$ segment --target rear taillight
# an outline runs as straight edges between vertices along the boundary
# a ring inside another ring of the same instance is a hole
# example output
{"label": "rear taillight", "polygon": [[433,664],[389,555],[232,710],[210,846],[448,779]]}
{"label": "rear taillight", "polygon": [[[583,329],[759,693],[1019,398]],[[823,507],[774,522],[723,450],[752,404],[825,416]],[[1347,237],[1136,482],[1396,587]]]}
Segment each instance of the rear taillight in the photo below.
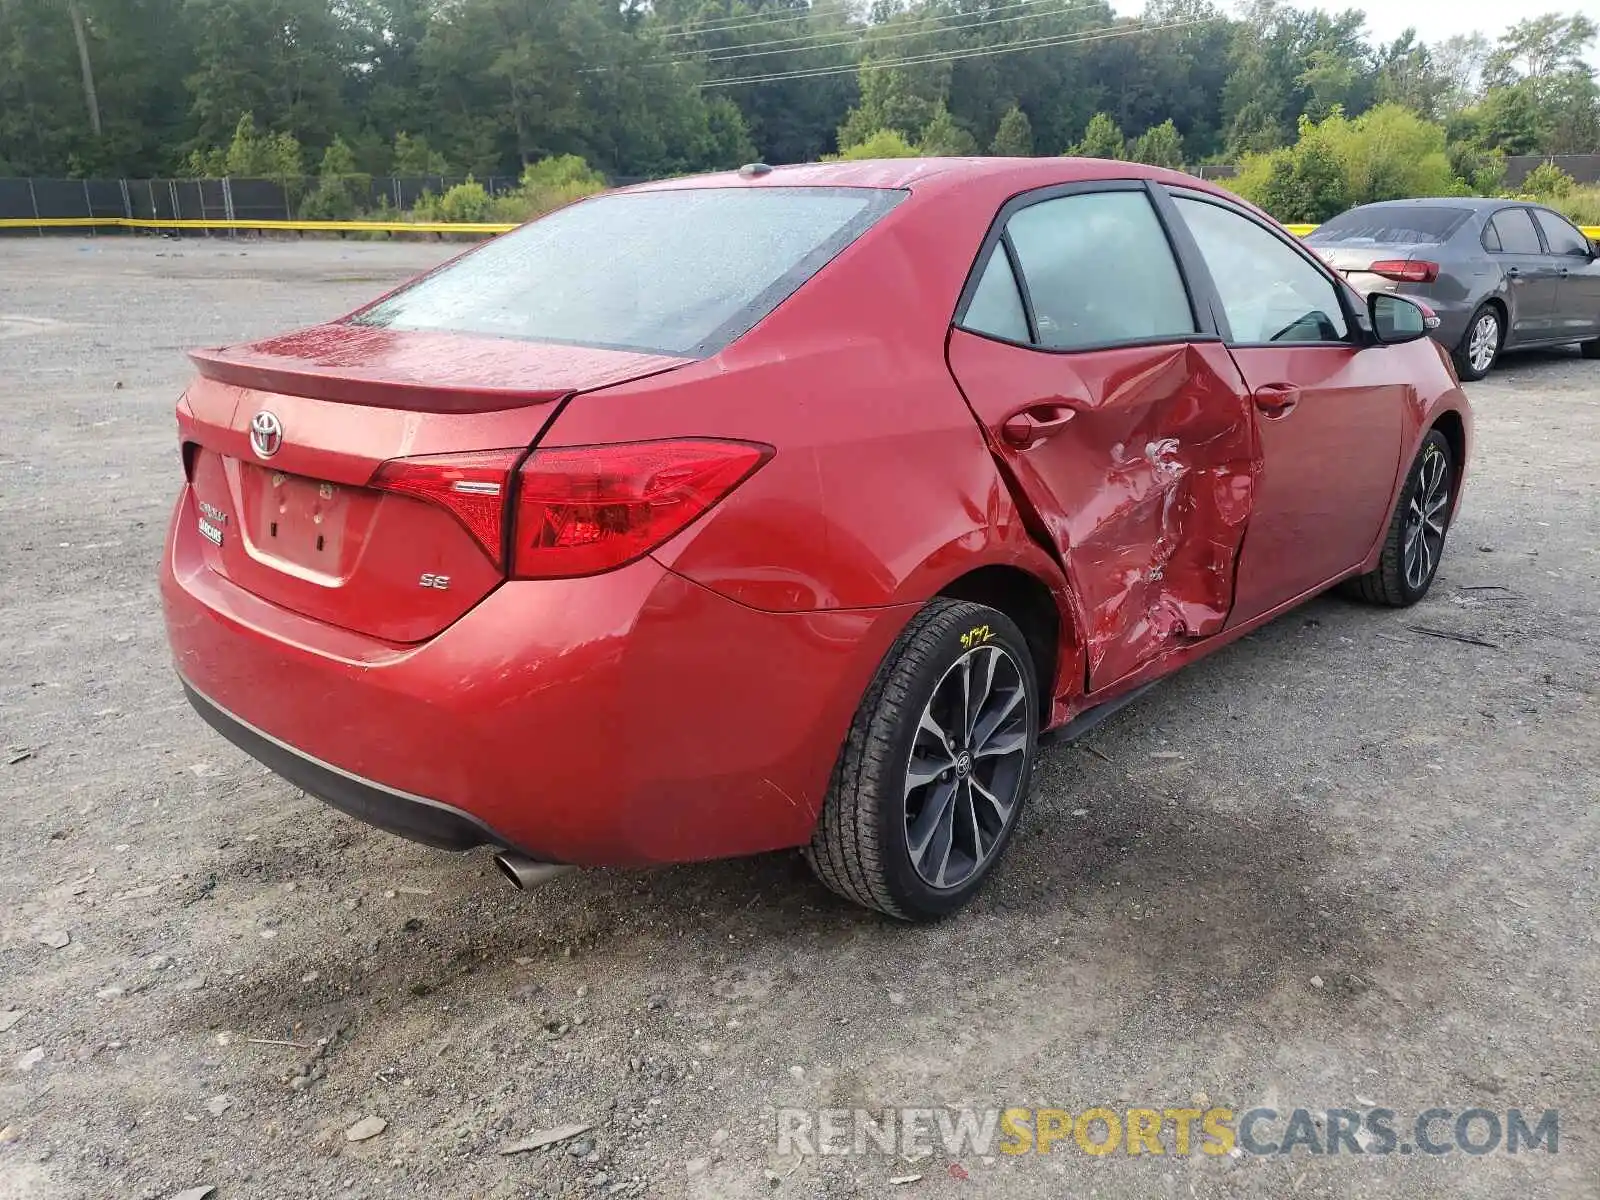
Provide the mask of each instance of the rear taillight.
{"label": "rear taillight", "polygon": [[369,485],[376,489],[412,496],[446,508],[473,535],[497,566],[502,566],[508,510],[512,515],[510,575],[522,578],[571,577],[603,572],[636,560],[692,523],[742,482],[774,452],[767,446],[742,442],[688,439],[536,450],[513,477],[513,470],[526,451],[514,449],[389,460],[379,466]]}
{"label": "rear taillight", "polygon": [[773,453],[770,447],[742,442],[689,439],[536,450],[525,462],[517,477],[511,575],[524,578],[570,577],[604,572],[639,558],[691,524],[741,483]]}
{"label": "rear taillight", "polygon": [[1422,260],[1380,260],[1373,263],[1366,269],[1370,272],[1391,279],[1404,282],[1431,283],[1438,278],[1440,268],[1438,263]]}
{"label": "rear taillight", "polygon": [[1435,311],[1427,304],[1419,300],[1412,300],[1423,314],[1424,328],[1431,331],[1440,327],[1441,319]]}
{"label": "rear taillight", "polygon": [[376,489],[413,496],[436,504],[450,511],[483,547],[497,567],[503,564],[504,527],[507,493],[511,472],[525,451],[521,449],[499,450],[390,460],[380,465],[369,485]]}

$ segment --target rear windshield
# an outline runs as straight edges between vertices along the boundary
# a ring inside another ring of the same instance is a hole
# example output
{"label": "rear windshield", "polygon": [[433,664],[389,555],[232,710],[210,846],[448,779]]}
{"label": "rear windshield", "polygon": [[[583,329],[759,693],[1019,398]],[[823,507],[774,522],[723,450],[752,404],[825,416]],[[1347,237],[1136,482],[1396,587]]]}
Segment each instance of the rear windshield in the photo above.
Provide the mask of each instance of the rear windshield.
{"label": "rear windshield", "polygon": [[355,315],[354,322],[398,329],[457,332],[696,357],[714,353],[750,329],[903,198],[905,192],[862,188],[761,187],[696,189],[614,194],[581,202],[507,234]]}
{"label": "rear windshield", "polygon": [[1448,239],[1470,214],[1469,210],[1451,207],[1393,206],[1378,205],[1355,209],[1335,217],[1318,227],[1308,240],[1315,243],[1361,243],[1400,244],[1439,243]]}

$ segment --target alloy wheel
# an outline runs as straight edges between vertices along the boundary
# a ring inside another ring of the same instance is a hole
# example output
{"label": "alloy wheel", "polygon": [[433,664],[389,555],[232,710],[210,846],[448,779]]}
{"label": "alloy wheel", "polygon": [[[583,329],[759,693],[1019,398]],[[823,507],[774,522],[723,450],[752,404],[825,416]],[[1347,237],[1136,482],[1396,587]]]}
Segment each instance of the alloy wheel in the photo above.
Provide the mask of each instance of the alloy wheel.
{"label": "alloy wheel", "polygon": [[1406,585],[1414,591],[1421,589],[1430,579],[1441,554],[1445,537],[1450,497],[1449,462],[1443,451],[1436,445],[1431,444],[1426,447],[1418,468],[1417,485],[1409,502],[1402,543],[1402,564]]}
{"label": "alloy wheel", "polygon": [[1497,316],[1492,312],[1484,312],[1473,326],[1468,342],[1468,360],[1475,372],[1483,373],[1488,371],[1498,351],[1500,331]]}
{"label": "alloy wheel", "polygon": [[1029,751],[1028,696],[1024,673],[1009,651],[993,642],[968,649],[942,676],[923,711],[906,767],[904,796],[906,836],[912,864],[923,881],[936,889],[961,887],[987,864],[1011,823],[1022,797]]}

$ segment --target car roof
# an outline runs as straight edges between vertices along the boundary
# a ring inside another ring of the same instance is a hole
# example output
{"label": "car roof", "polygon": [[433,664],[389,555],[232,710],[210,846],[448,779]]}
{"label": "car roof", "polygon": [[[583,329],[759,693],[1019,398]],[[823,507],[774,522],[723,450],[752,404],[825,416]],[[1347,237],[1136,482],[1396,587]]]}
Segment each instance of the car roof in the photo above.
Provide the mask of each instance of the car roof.
{"label": "car roof", "polygon": [[1061,156],[1043,158],[947,157],[874,159],[776,166],[760,171],[733,171],[646,182],[623,190],[632,191],[658,191],[690,188],[799,186],[812,187],[863,187],[887,189],[941,189],[979,181],[992,185],[1010,186],[1019,191],[1056,184],[1101,180],[1147,178],[1213,192],[1221,191],[1199,178],[1171,170],[1122,161]]}
{"label": "car roof", "polygon": [[1507,198],[1487,197],[1419,197],[1372,202],[1350,208],[1346,212],[1356,212],[1376,208],[1430,207],[1443,208],[1452,208],[1465,211],[1497,211],[1502,208],[1521,207],[1538,207],[1527,202]]}

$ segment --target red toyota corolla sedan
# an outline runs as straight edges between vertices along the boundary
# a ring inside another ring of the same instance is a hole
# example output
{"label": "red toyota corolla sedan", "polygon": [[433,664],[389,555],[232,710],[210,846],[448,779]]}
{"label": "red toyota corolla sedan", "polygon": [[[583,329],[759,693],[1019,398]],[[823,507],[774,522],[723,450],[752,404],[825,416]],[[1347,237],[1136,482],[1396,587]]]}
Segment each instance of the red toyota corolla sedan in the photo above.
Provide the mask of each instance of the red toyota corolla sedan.
{"label": "red toyota corolla sedan", "polygon": [[185,475],[162,570],[169,635],[188,697],[210,725],[302,789],[379,827],[444,848],[496,845],[506,873],[525,883],[561,865],[654,865],[801,846],[824,883],[848,898],[909,920],[950,913],[979,888],[1017,829],[1042,732],[1079,732],[1145,686],[1337,583],[1366,601],[1408,606],[1428,591],[1459,496],[1472,427],[1466,400],[1418,305],[1387,293],[1363,300],[1270,218],[1197,179],[1131,164],[1071,159],[938,159],[803,166],[661,182],[589,199],[481,246],[343,319],[247,346],[196,353],[199,375],[177,406]]}

